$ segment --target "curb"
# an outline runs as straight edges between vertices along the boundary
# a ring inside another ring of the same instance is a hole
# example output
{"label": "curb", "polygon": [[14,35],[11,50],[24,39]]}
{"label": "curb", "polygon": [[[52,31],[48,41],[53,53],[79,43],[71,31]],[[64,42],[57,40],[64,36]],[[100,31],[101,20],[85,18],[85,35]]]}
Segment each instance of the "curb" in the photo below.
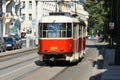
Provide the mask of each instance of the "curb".
{"label": "curb", "polygon": [[34,50],[37,50],[38,47],[29,47],[31,48],[26,48],[18,49],[10,51],[8,51],[0,53],[0,58],[3,57],[13,55],[26,52]]}

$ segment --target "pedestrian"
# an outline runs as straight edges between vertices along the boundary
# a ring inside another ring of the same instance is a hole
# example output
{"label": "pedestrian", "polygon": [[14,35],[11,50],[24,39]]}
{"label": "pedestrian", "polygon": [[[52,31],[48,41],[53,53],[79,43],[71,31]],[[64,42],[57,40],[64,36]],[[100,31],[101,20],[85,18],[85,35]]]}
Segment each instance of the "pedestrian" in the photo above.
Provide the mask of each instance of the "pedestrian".
{"label": "pedestrian", "polygon": [[98,41],[99,37],[97,33],[96,36],[96,41]]}

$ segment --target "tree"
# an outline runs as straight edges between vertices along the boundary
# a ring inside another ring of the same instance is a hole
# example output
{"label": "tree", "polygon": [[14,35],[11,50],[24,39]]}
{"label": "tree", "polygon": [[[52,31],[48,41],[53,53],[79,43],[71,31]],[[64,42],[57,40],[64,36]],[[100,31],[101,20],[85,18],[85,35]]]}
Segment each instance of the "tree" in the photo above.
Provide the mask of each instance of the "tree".
{"label": "tree", "polygon": [[110,17],[108,17],[110,13],[110,8],[107,6],[109,6],[109,2],[108,4],[109,0],[106,4],[105,0],[87,0],[85,4],[84,5],[86,11],[88,11],[89,15],[88,23],[90,24],[88,24],[89,28],[89,32],[90,30],[89,34],[91,34],[92,29],[94,32],[95,35],[97,32],[101,32],[102,33],[106,32],[109,20],[108,18]]}

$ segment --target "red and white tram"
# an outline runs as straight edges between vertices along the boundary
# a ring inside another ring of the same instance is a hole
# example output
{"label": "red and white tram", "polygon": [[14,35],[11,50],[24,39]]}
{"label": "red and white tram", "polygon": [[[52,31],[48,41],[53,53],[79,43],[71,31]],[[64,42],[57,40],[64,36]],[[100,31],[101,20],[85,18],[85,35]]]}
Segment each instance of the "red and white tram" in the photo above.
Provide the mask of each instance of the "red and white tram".
{"label": "red and white tram", "polygon": [[40,58],[40,61],[51,61],[62,60],[72,62],[78,60],[83,56],[85,49],[85,35],[86,33],[85,24],[82,22],[77,18],[69,16],[63,15],[64,14],[63,12],[61,16],[61,14],[57,15],[59,14],[56,14],[44,17],[40,19],[38,28],[39,30],[38,29],[39,40],[38,47],[39,45],[38,49],[38,53]]}

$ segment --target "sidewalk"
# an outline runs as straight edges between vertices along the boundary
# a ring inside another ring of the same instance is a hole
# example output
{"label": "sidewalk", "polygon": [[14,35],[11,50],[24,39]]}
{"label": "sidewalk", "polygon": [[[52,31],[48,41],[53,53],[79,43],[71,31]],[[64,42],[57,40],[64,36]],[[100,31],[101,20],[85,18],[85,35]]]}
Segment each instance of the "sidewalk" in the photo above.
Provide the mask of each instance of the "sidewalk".
{"label": "sidewalk", "polygon": [[7,55],[12,55],[25,52],[29,51],[34,50],[36,49],[36,51],[38,47],[36,45],[35,47],[31,47],[27,48],[25,47],[21,49],[12,50],[0,53],[0,57],[9,56]]}
{"label": "sidewalk", "polygon": [[114,65],[113,66],[114,61],[114,57],[115,51],[114,49],[106,49],[105,54],[104,62],[103,67],[104,70],[105,68],[105,72],[103,74],[102,72],[101,80],[120,80],[120,66]]}

